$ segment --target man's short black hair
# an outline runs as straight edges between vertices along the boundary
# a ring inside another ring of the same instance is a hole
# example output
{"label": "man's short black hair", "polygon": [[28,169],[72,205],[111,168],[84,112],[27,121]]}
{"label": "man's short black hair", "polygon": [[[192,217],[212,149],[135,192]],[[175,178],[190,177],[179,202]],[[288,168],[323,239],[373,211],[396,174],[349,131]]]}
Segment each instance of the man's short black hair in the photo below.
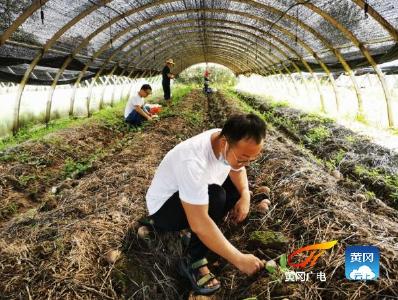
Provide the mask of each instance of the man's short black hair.
{"label": "man's short black hair", "polygon": [[221,132],[221,136],[224,136],[230,144],[235,144],[243,139],[253,139],[259,145],[266,136],[266,124],[258,115],[251,113],[249,114],[237,114],[230,117],[225,123]]}
{"label": "man's short black hair", "polygon": [[148,90],[151,90],[152,92],[152,89],[150,85],[148,84],[143,84],[141,88],[141,90],[146,90],[144,91]]}

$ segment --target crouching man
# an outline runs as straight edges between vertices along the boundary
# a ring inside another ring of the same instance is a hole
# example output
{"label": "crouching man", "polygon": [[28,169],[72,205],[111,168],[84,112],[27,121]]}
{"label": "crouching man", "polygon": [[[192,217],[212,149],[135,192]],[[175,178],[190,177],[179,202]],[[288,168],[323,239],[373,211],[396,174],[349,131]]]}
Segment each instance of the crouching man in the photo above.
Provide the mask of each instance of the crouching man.
{"label": "crouching man", "polygon": [[141,125],[143,121],[152,121],[153,117],[145,107],[144,98],[148,97],[152,92],[152,87],[148,84],[144,84],[141,88],[136,95],[132,96],[128,101],[125,108],[124,117],[126,122],[132,125],[139,126]]}
{"label": "crouching man", "polygon": [[225,124],[222,129],[211,129],[182,142],[169,151],[161,162],[147,192],[146,199],[150,222],[157,231],[178,231],[190,227],[192,234],[188,248],[188,256],[181,260],[178,268],[190,281],[194,290],[197,294],[209,295],[220,289],[221,285],[219,280],[209,270],[206,257],[209,250],[224,258],[245,274],[252,274],[264,267],[263,262],[252,254],[244,254],[237,249],[225,238],[220,229],[221,222],[227,214],[237,223],[243,221],[248,215],[250,204],[250,196],[247,175],[245,167],[257,158],[261,153],[266,135],[266,125],[264,121],[254,114],[232,116]]}

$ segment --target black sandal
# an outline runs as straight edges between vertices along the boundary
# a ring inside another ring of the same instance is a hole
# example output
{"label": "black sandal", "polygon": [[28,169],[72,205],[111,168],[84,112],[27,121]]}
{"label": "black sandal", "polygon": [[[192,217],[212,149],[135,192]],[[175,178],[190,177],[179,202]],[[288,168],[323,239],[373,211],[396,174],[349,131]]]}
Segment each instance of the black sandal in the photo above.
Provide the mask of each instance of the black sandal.
{"label": "black sandal", "polygon": [[188,258],[184,258],[180,260],[179,267],[179,271],[182,276],[188,278],[190,281],[193,289],[196,294],[203,295],[210,295],[218,291],[221,287],[220,283],[206,288],[206,284],[210,281],[215,278],[214,274],[210,272],[204,275],[200,275],[198,269],[208,264],[207,258],[204,258],[192,263],[190,263]]}
{"label": "black sandal", "polygon": [[148,217],[142,217],[142,218],[138,220],[138,223],[143,226],[147,226],[148,227],[153,228],[154,224],[154,220],[152,218]]}
{"label": "black sandal", "polygon": [[191,238],[191,232],[186,230],[181,230],[179,234],[183,247],[187,248],[189,246]]}

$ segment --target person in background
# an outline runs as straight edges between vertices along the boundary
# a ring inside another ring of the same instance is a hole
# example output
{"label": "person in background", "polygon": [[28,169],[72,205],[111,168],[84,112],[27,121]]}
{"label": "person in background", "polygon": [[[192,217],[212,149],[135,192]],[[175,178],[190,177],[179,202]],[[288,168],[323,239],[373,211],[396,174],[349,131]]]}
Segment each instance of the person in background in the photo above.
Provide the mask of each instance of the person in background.
{"label": "person in background", "polygon": [[141,125],[143,121],[152,121],[153,117],[144,106],[145,103],[143,99],[147,97],[151,94],[152,90],[151,86],[148,84],[144,84],[141,88],[136,95],[132,96],[128,101],[125,108],[124,117],[126,122],[132,125],[139,126]]}
{"label": "person in background", "polygon": [[211,89],[209,87],[210,80],[209,77],[210,74],[208,70],[206,69],[204,73],[204,93],[206,93],[206,94],[211,92]]}
{"label": "person in background", "polygon": [[165,63],[166,63],[162,71],[162,85],[164,93],[164,99],[166,102],[166,103],[170,101],[171,97],[170,82],[170,80],[175,78],[175,76],[172,72],[171,74],[171,69],[175,64],[173,60],[174,59],[169,58],[171,59],[167,59]]}

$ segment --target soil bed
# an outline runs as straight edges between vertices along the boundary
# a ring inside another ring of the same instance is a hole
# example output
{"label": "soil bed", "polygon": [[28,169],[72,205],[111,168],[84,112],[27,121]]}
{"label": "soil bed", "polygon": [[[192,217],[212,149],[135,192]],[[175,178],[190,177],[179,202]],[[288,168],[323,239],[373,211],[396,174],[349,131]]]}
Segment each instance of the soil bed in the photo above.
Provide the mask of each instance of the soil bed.
{"label": "soil bed", "polygon": [[261,98],[241,93],[236,93],[241,99],[263,114],[268,122],[269,122],[282,132],[285,133],[287,137],[309,149],[326,167],[331,172],[337,170],[347,177],[364,185],[369,192],[367,196],[370,197],[375,196],[384,201],[389,205],[398,208],[398,153],[373,143],[366,137],[355,133],[349,129],[337,124],[333,120],[316,115],[304,113],[296,109],[280,106]]}

